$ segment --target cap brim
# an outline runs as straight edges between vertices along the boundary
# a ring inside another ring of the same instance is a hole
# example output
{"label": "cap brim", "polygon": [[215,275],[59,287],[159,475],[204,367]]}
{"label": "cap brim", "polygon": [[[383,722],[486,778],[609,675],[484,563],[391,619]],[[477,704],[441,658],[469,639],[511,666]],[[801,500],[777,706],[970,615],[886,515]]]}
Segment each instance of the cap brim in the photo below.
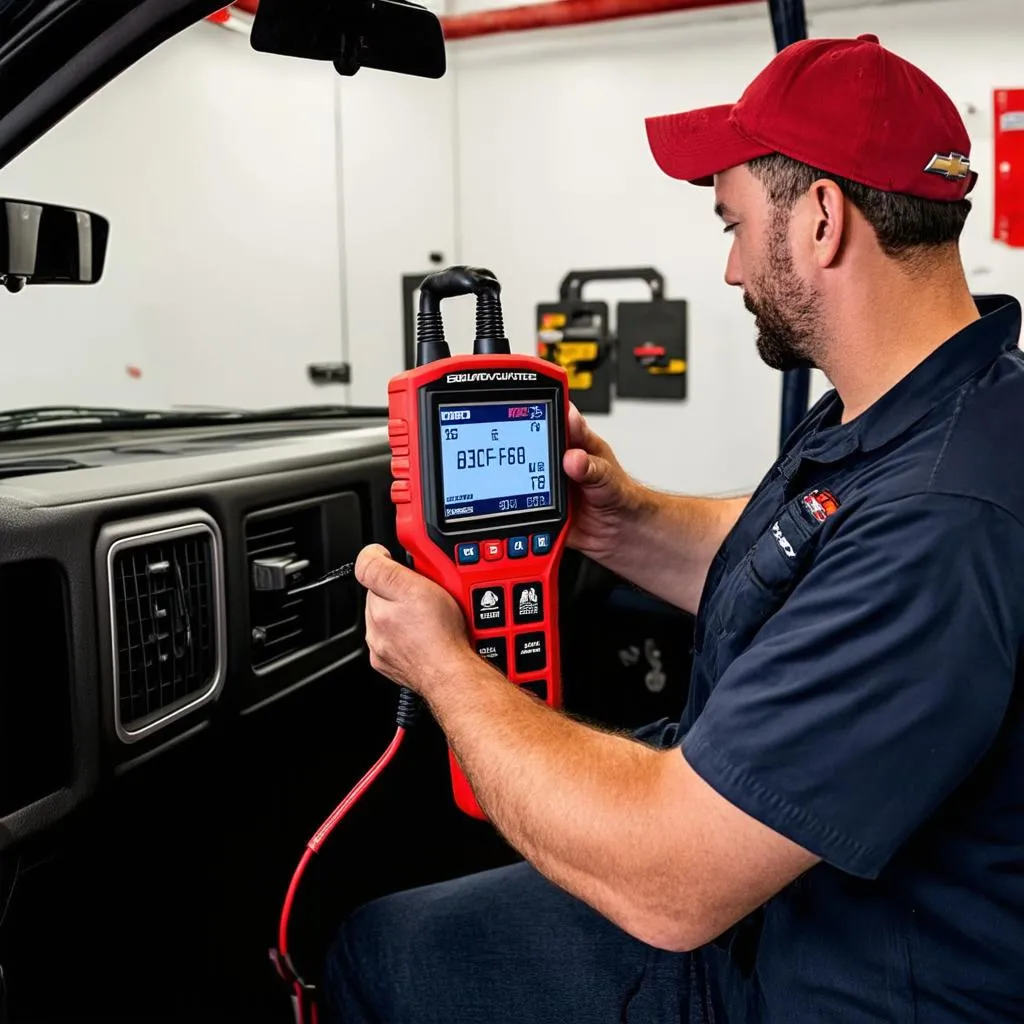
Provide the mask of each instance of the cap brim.
{"label": "cap brim", "polygon": [[772,152],[763,145],[746,137],[734,127],[730,118],[734,105],[728,104],[681,113],[646,118],[645,122],[650,149],[659,167],[668,176],[702,186],[712,185],[715,175]]}

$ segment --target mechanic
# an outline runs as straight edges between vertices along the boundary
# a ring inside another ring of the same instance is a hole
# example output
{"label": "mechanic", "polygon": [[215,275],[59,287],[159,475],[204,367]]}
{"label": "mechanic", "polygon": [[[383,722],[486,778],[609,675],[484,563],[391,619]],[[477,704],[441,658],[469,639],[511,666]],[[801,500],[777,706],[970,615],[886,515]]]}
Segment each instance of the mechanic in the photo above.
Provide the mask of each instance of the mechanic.
{"label": "mechanic", "polygon": [[697,614],[692,688],[681,723],[656,722],[635,736],[611,734],[552,711],[518,689],[473,653],[457,606],[444,592],[371,546],[360,554],[356,574],[368,589],[367,639],[374,668],[424,696],[496,827],[525,859],[517,865],[375,900],[348,918],[329,957],[325,983],[334,1019],[350,1024],[526,1024],[530,1022],[1019,1022],[1024,1016],[1024,748],[1020,651],[1024,630],[1024,386],[1019,304],[1006,296],[976,301],[970,293],[958,247],[975,181],[966,129],[949,97],[921,72],[868,37],[802,42],[781,52],[734,105],[649,119],[647,135],[657,163],[671,177],[714,188],[718,211],[732,237],[726,275],[756,318],[759,354],[770,367],[818,366],[834,387],[809,413],[749,500],[701,500],[658,494],[628,478],[608,447],[574,411],[565,468],[581,499],[572,545],[649,592]]}

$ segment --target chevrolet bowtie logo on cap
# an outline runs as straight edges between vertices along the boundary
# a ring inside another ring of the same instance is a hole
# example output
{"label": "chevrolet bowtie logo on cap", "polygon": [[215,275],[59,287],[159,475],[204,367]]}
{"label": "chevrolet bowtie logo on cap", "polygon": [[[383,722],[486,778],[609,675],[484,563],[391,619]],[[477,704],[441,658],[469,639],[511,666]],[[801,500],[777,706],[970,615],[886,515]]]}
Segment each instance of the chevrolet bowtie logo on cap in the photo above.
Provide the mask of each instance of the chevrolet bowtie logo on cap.
{"label": "chevrolet bowtie logo on cap", "polygon": [[929,173],[945,176],[948,180],[964,180],[970,172],[970,160],[961,154],[953,152],[945,155],[936,153],[924,170]]}

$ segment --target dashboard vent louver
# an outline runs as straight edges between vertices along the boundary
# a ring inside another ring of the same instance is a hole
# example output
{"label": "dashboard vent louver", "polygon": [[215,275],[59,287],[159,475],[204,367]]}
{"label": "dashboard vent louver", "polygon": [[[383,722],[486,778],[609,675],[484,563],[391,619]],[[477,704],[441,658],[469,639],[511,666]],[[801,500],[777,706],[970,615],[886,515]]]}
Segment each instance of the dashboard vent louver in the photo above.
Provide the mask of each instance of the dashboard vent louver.
{"label": "dashboard vent louver", "polygon": [[217,695],[224,677],[224,599],[219,532],[211,519],[198,512],[185,517],[175,515],[116,525],[106,531],[108,588],[110,601],[115,726],[121,739],[128,743],[202,706]]}
{"label": "dashboard vent louver", "polygon": [[[304,651],[328,639],[327,596],[322,588],[295,594],[289,592],[325,573],[322,507],[318,504],[255,514],[246,521],[246,546],[250,594],[251,659],[253,668],[259,670]],[[269,590],[270,577],[275,577],[284,584]],[[261,566],[273,568],[276,572],[259,572]]]}

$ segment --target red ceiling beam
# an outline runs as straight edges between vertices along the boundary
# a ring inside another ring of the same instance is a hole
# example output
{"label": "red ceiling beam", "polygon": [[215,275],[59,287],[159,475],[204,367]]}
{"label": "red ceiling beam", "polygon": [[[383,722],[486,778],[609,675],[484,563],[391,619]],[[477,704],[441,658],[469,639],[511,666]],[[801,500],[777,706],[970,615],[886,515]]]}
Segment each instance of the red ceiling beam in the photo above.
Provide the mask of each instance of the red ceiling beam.
{"label": "red ceiling beam", "polygon": [[[445,37],[450,40],[464,39],[487,35],[584,24],[665,13],[755,3],[761,0],[548,0],[544,2],[448,16],[440,18]],[[236,0],[235,6],[250,14],[255,14],[259,0]]]}

